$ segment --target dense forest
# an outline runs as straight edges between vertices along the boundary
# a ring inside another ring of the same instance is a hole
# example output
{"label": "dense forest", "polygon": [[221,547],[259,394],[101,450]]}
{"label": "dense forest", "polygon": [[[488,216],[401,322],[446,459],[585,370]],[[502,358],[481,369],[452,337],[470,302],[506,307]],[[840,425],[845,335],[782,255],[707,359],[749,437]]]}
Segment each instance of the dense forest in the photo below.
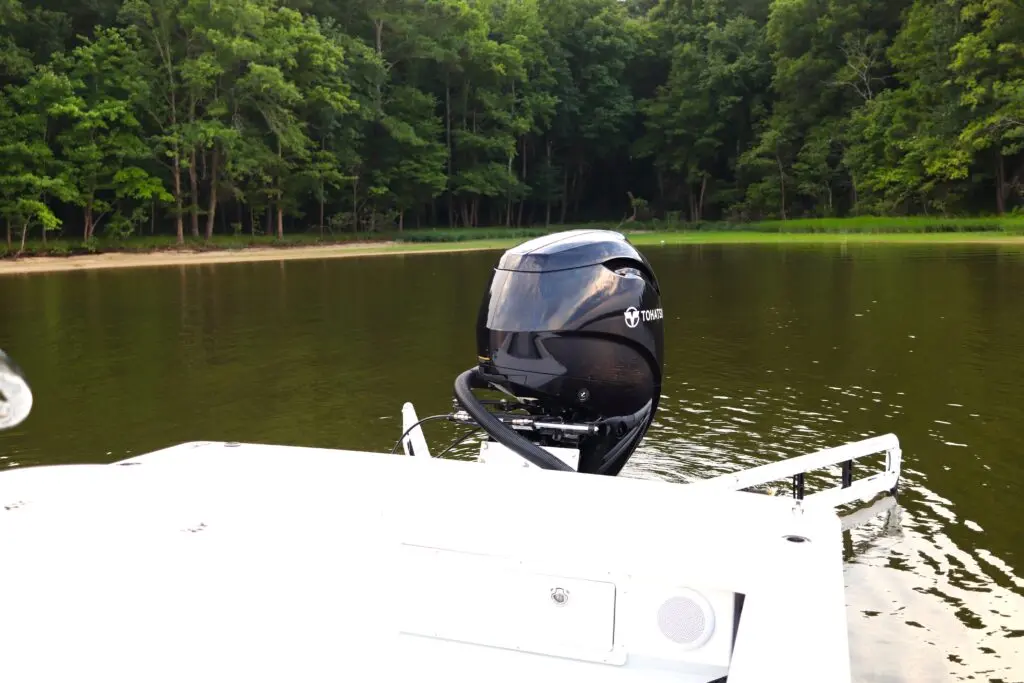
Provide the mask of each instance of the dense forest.
{"label": "dense forest", "polygon": [[84,0],[0,0],[0,207],[9,242],[54,231],[78,238],[158,233],[200,238],[220,234],[395,230],[411,226],[525,225],[654,217],[675,221],[744,220],[814,216],[1005,213],[1024,205],[1024,7],[1019,0]]}

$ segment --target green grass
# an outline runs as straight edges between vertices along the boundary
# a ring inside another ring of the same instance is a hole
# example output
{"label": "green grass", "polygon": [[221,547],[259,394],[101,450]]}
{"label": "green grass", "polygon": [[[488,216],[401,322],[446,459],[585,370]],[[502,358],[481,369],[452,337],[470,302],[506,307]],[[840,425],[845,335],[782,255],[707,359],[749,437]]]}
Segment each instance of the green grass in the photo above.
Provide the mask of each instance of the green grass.
{"label": "green grass", "polygon": [[[736,226],[734,229],[781,233],[928,233],[1000,231],[1024,233],[1024,216],[964,218],[922,217],[888,217],[860,216],[862,217],[844,218],[803,219],[785,221],[768,221]],[[711,229],[716,229],[715,224],[710,224]]]}
{"label": "green grass", "polygon": [[[669,231],[656,231],[626,232],[631,242],[641,247],[666,245],[761,244],[824,244],[927,243],[942,244],[1000,242],[1024,245],[1024,235],[1013,235],[1005,232],[917,233],[852,233],[848,234],[830,233],[763,233],[748,231],[706,231],[685,232]],[[376,254],[442,251],[457,251],[477,249],[503,250],[523,242],[523,237],[513,238],[472,238],[449,242],[433,241],[400,242],[368,244],[364,247],[353,247],[351,254]]]}
{"label": "green grass", "polygon": [[[756,232],[748,229],[744,231],[732,230],[655,231],[647,230],[634,231],[624,230],[631,242],[639,246],[720,244],[835,244],[913,243],[922,244],[990,243],[995,244],[1000,242],[1024,245],[1024,233],[1015,234],[1005,231],[920,232],[882,233],[859,232],[852,233],[798,232]],[[371,246],[355,251],[375,253],[483,249],[506,249],[521,242],[522,238],[478,238],[452,242],[402,242],[394,244]]]}
{"label": "green grass", "polygon": [[992,242],[1007,241],[1024,243],[1024,234],[1017,234],[1001,231],[926,233],[871,233],[867,232],[853,233],[834,233],[816,232],[795,233],[739,231],[708,231],[686,232],[645,232],[628,234],[630,241],[638,245],[644,245],[756,243],[770,244],[887,243],[927,243],[946,244],[988,241]]}
{"label": "green grass", "polygon": [[730,234],[743,233],[745,242],[756,238],[752,236],[761,233],[771,236],[786,235],[870,234],[879,235],[990,233],[1005,234],[1024,234],[1024,216],[981,218],[891,218],[867,216],[863,217],[836,219],[802,219],[787,221],[766,221],[743,224],[725,222],[675,223],[663,221],[633,222],[620,225],[612,223],[597,223],[531,228],[484,227],[476,228],[412,230],[395,234],[381,234],[380,238],[405,242],[459,242],[487,239],[524,239],[562,230],[581,228],[615,229],[637,236],[646,232],[689,235],[684,241],[731,241]]}
{"label": "green grass", "polygon": [[[744,224],[722,222],[688,223],[670,223],[663,221],[633,222],[622,225],[603,223],[527,228],[494,227],[451,229],[445,228],[409,230],[403,232],[341,233],[320,238],[315,231],[287,235],[283,240],[261,236],[216,236],[210,241],[188,239],[183,248],[198,251],[253,248],[351,244],[357,252],[415,251],[458,248],[505,248],[526,239],[557,231],[582,227],[616,229],[626,233],[639,245],[670,244],[852,242],[899,241],[954,242],[1024,238],[1024,216],[971,218],[937,218],[919,217],[891,218],[866,216],[840,219],[802,219],[786,221],[767,221]],[[79,254],[114,252],[143,253],[180,249],[172,235],[134,237],[120,240],[100,238],[87,245],[76,239],[52,239],[44,246],[40,240],[31,240],[26,243],[25,255],[69,256]],[[19,250],[16,242],[10,250],[0,242],[0,258],[13,256]],[[394,245],[384,245],[380,242],[398,242]],[[366,243],[365,249],[353,245]]]}

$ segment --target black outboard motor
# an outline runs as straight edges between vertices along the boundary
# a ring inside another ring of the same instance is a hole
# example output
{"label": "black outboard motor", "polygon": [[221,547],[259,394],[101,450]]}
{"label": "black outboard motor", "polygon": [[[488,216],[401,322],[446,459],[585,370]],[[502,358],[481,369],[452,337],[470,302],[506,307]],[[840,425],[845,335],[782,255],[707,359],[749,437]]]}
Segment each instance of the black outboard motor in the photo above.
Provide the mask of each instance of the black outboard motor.
{"label": "black outboard motor", "polygon": [[[478,366],[456,380],[456,398],[479,425],[495,439],[538,466],[550,469],[571,469],[540,446],[567,446],[580,449],[579,472],[617,475],[652,423],[660,395],[663,369],[663,313],[658,282],[647,260],[620,233],[601,230],[573,230],[538,238],[507,251],[499,261],[482,304],[477,325]],[[472,395],[471,388],[491,388],[510,394],[515,400],[503,404],[524,411],[530,419],[519,419],[518,424],[544,425],[530,430],[532,441],[521,436],[514,417],[497,418]]]}

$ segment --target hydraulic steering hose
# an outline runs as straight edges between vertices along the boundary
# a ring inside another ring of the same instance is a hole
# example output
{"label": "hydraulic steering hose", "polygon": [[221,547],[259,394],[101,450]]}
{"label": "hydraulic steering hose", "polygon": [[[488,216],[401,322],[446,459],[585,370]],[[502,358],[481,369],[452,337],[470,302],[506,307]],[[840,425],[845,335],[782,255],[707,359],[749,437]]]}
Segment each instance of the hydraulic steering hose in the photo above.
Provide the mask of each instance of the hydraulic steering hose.
{"label": "hydraulic steering hose", "polygon": [[616,476],[627,461],[629,456],[645,434],[652,420],[653,412],[653,401],[649,401],[639,411],[623,418],[616,418],[601,422],[617,423],[628,429],[615,446],[601,456],[600,463],[595,470],[595,474]]}
{"label": "hydraulic steering hose", "polygon": [[459,402],[480,427],[498,442],[512,450],[531,463],[543,469],[567,471],[574,471],[571,467],[547,451],[526,439],[508,427],[490,413],[472,393],[472,380],[478,379],[477,368],[472,368],[458,375],[454,384],[454,393]]}
{"label": "hydraulic steering hose", "polygon": [[617,475],[629,457],[623,454],[629,454],[644,435],[649,424],[651,412],[649,405],[640,411],[644,413],[642,419],[630,429],[621,441],[602,457],[602,463],[596,471],[598,475]]}

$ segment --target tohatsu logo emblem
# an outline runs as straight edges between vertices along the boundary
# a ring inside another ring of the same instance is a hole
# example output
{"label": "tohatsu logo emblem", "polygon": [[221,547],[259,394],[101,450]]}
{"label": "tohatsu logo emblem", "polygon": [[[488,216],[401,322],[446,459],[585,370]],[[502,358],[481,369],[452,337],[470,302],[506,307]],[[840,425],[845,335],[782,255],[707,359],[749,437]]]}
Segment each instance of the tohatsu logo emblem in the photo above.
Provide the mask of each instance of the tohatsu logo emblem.
{"label": "tohatsu logo emblem", "polygon": [[640,310],[635,307],[630,307],[623,312],[626,325],[631,329],[636,327],[641,321],[646,322],[663,319],[663,308]]}

